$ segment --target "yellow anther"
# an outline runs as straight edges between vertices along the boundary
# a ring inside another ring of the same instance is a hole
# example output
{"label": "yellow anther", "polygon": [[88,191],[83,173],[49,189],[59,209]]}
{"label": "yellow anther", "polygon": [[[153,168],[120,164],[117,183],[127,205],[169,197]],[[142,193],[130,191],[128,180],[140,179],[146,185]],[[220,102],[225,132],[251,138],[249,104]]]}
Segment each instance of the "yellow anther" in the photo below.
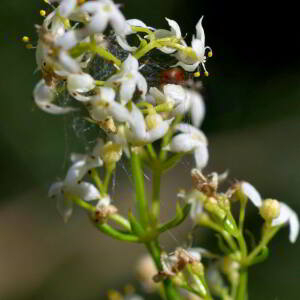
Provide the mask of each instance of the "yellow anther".
{"label": "yellow anther", "polygon": [[211,51],[208,52],[208,57],[212,57],[213,56],[213,52]]}
{"label": "yellow anther", "polygon": [[30,40],[28,36],[23,36],[22,39],[23,42],[26,43],[30,41],[28,40]]}
{"label": "yellow anther", "polygon": [[43,0],[45,3],[50,5],[50,2],[47,0]]}
{"label": "yellow anther", "polygon": [[196,78],[201,76],[201,74],[198,70],[198,72],[196,72],[192,75],[195,77],[196,77]]}
{"label": "yellow anther", "polygon": [[33,49],[34,48],[32,44],[30,43],[31,44],[26,44],[26,48],[29,49]]}
{"label": "yellow anther", "polygon": [[46,16],[46,11],[44,10],[40,10],[40,14],[42,17]]}
{"label": "yellow anther", "polygon": [[80,5],[84,3],[86,1],[84,0],[77,0],[78,5]]}
{"label": "yellow anther", "polygon": [[117,291],[115,290],[109,290],[107,294],[108,294],[108,299],[111,300],[123,300],[123,296]]}
{"label": "yellow anther", "polygon": [[207,78],[209,75],[210,74],[206,71],[205,70],[204,74]]}

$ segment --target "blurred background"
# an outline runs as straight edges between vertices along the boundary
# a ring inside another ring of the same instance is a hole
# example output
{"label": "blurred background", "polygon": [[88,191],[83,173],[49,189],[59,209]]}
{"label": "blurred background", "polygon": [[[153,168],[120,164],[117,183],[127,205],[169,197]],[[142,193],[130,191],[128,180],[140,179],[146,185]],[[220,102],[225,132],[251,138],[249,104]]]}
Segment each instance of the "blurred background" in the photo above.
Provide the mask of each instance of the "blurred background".
{"label": "blurred background", "polygon": [[[77,124],[75,134],[69,119],[48,115],[38,110],[33,103],[32,91],[40,76],[34,73],[35,67],[34,51],[26,50],[20,40],[24,34],[36,38],[34,25],[43,22],[38,11],[46,7],[42,1],[2,0],[0,14],[1,63],[0,86],[1,90],[0,131],[1,146],[0,256],[0,300],[90,300],[105,299],[106,289],[123,287],[129,281],[134,281],[133,265],[136,259],[144,251],[142,246],[123,244],[102,235],[89,223],[85,215],[77,208],[69,224],[64,224],[57,212],[55,202],[47,198],[48,187],[56,178],[64,176],[70,152],[82,150],[87,129]],[[126,1],[118,0],[126,17],[142,19],[146,24],[161,28],[167,28],[164,17],[176,19],[189,40],[201,15],[205,16],[203,24],[205,29],[207,45],[212,47],[215,56],[206,63],[211,76],[203,80],[207,114],[203,127],[210,140],[210,163],[206,171],[230,171],[230,179],[244,179],[256,186],[263,196],[276,198],[286,202],[300,214],[300,64],[297,10],[292,1],[286,1],[277,5],[272,1],[176,0]],[[288,242],[288,228],[284,228],[271,243],[270,257],[266,262],[250,270],[250,299],[296,299],[300,291],[300,241],[293,245]],[[189,188],[191,184],[189,173],[193,161],[187,160],[164,178],[163,197],[165,201],[163,209],[165,215],[172,211],[177,187]],[[130,206],[130,195],[132,188],[125,165],[117,171],[117,183],[113,192],[117,205],[125,212]],[[185,244],[191,224],[187,221],[181,230],[166,234],[162,242],[166,250]],[[194,246],[215,247],[215,238],[204,231],[197,231],[194,237]],[[260,220],[255,209],[250,209],[246,224],[252,231],[257,231]],[[173,194],[167,192],[174,188]]]}

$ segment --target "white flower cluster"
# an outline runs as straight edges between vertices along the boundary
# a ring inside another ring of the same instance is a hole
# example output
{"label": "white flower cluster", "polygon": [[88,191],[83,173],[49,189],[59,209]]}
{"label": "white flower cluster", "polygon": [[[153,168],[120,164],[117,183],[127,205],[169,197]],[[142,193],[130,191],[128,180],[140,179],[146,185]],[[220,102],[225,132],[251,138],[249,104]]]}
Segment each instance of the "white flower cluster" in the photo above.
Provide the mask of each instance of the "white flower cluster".
{"label": "white flower cluster", "polygon": [[[147,26],[140,20],[126,20],[117,6],[110,0],[81,1],[73,0],[50,0],[46,3],[57,5],[51,13],[46,16],[42,25],[37,27],[39,38],[36,51],[36,60],[38,68],[42,74],[42,78],[33,91],[35,102],[40,109],[51,114],[64,114],[77,110],[72,105],[60,106],[57,100],[59,92],[63,85],[71,97],[87,109],[91,121],[99,125],[107,134],[106,143],[98,143],[92,154],[71,157],[73,164],[67,174],[65,180],[54,184],[49,191],[50,196],[58,195],[63,200],[64,208],[68,208],[64,215],[69,215],[71,211],[70,204],[63,195],[67,194],[76,195],[87,201],[101,198],[98,189],[93,185],[82,180],[88,171],[108,163],[115,163],[120,159],[124,151],[128,157],[132,146],[144,146],[163,138],[169,132],[174,136],[162,150],[177,153],[194,153],[197,168],[201,169],[206,166],[208,159],[207,138],[198,128],[204,119],[205,108],[202,96],[196,91],[178,84],[167,84],[150,87],[141,72],[142,66],[138,60],[145,49],[155,48],[178,59],[178,65],[188,71],[194,71],[201,63],[206,73],[204,64],[206,60],[202,17],[196,26],[196,35],[193,39],[191,48],[187,45],[182,36],[179,25],[173,20],[166,19],[172,30],[156,29]],[[87,66],[95,55],[99,55],[115,67],[115,73],[104,81],[96,80],[89,74]],[[109,51],[109,43],[104,33],[109,24],[113,30],[117,45],[129,54],[123,62]],[[126,38],[130,34],[144,33],[140,47],[129,45]],[[178,121],[187,113],[191,115],[192,125]]]}

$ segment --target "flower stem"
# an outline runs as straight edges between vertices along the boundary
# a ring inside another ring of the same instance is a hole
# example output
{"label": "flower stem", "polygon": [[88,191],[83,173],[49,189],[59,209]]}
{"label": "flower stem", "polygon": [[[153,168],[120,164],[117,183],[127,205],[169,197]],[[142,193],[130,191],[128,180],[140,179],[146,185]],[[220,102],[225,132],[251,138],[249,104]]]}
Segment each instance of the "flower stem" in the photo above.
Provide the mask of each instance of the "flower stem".
{"label": "flower stem", "polygon": [[130,232],[131,232],[131,227],[130,223],[127,219],[122,216],[118,214],[113,214],[109,216],[109,219],[114,221],[116,223],[121,226],[126,230]]}
{"label": "flower stem", "polygon": [[142,171],[140,158],[138,154],[133,151],[132,150],[131,157],[131,162],[132,172],[134,180],[135,190],[137,205],[137,209],[142,225],[147,226],[148,222],[148,205],[147,200],[145,196],[144,185],[144,179]]}
{"label": "flower stem", "polygon": [[159,218],[160,212],[160,196],[161,176],[161,171],[159,168],[155,167],[156,168],[153,168],[152,187],[152,215],[155,223],[157,223]]}
{"label": "flower stem", "polygon": [[236,300],[247,300],[248,298],[247,283],[248,285],[248,274],[247,267],[240,272],[239,286],[238,287],[237,293]]}

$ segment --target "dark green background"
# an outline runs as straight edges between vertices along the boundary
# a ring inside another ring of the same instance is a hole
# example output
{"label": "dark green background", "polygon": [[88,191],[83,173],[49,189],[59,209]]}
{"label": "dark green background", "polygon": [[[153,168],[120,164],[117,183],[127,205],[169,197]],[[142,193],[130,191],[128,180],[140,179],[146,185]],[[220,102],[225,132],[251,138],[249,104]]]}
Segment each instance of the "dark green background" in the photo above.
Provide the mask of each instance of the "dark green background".
{"label": "dark green background", "polygon": [[[41,75],[33,73],[35,69],[34,51],[27,51],[19,40],[26,34],[37,40],[33,24],[43,21],[37,12],[45,6],[42,1],[2,0],[0,15],[1,71],[0,89],[1,93],[0,132],[1,143],[0,259],[0,299],[9,300],[54,300],[90,300],[103,299],[106,290],[113,287],[121,288],[133,275],[132,267],[137,256],[143,252],[142,246],[123,245],[100,235],[88,222],[83,214],[77,210],[70,223],[64,226],[55,209],[55,203],[45,196],[50,183],[65,172],[70,152],[82,149],[81,145],[86,139],[84,129],[77,125],[77,134],[72,129],[73,125],[68,118],[48,115],[38,110],[32,101],[32,90]],[[207,171],[222,171],[229,169],[231,179],[245,179],[254,184],[263,196],[276,198],[286,202],[300,213],[300,174],[300,88],[299,25],[295,15],[297,11],[291,0],[277,5],[270,1],[178,1],[165,0],[139,1],[118,1],[124,4],[123,10],[127,18],[139,18],[154,27],[168,27],[163,17],[176,19],[189,40],[200,15],[205,15],[204,24],[208,45],[214,49],[214,57],[208,61],[207,66],[211,76],[203,80],[205,99],[208,111],[204,124],[204,129],[210,140],[210,164]],[[250,273],[250,299],[275,299],[279,300],[298,299],[300,277],[299,242],[292,246],[288,241],[287,227],[272,241],[269,261],[253,268]],[[192,161],[187,160],[165,178],[163,213],[167,216],[173,206],[177,187],[190,187],[189,170]],[[117,204],[125,212],[130,206],[129,200],[132,189],[125,171],[121,167],[117,174],[117,182],[114,194]],[[181,231],[164,237],[163,244],[167,250],[183,244],[191,224],[187,224]],[[256,209],[251,209],[245,225],[257,232],[260,222]],[[197,232],[194,241],[195,245],[214,245],[205,232]]]}

